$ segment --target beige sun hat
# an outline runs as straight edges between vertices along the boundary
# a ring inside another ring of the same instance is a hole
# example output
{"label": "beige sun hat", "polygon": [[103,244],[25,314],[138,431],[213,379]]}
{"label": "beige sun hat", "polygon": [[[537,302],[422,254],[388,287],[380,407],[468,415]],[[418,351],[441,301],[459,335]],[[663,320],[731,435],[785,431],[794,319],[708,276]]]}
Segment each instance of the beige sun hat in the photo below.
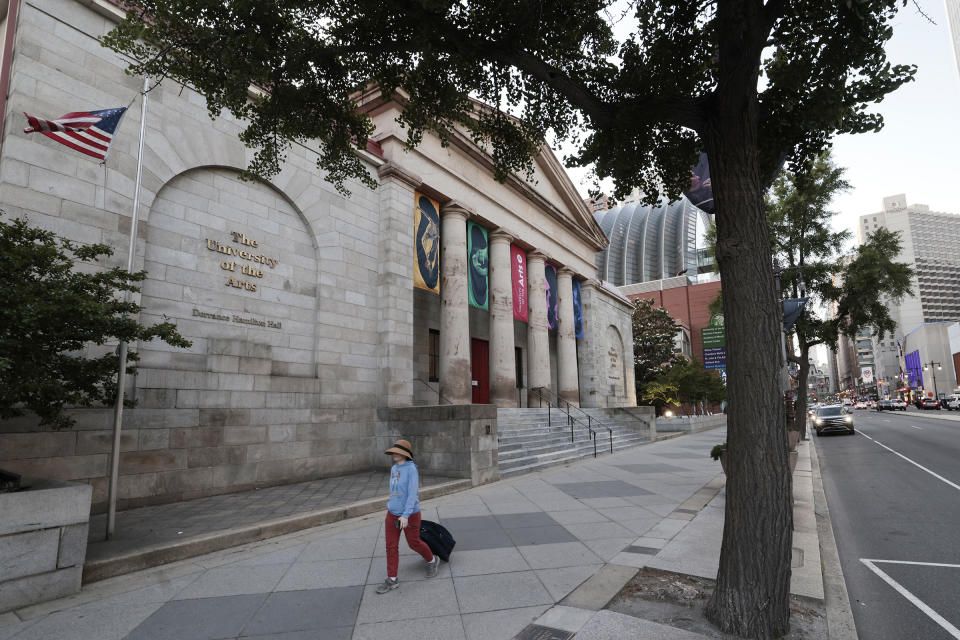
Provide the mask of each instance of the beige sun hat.
{"label": "beige sun hat", "polygon": [[396,441],[393,446],[385,451],[384,453],[388,455],[393,454],[397,454],[402,455],[413,461],[412,449],[409,441],[401,439]]}

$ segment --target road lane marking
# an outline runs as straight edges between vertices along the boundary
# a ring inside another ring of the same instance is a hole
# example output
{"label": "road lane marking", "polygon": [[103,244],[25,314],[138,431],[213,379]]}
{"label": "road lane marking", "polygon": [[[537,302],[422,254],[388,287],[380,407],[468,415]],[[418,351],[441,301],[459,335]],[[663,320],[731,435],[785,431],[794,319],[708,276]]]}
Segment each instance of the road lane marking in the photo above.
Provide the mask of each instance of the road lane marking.
{"label": "road lane marking", "polygon": [[955,489],[960,490],[960,486],[952,482],[940,475],[889,447],[868,435],[860,428],[859,433],[865,437],[917,467]]}
{"label": "road lane marking", "polygon": [[901,595],[914,605],[950,634],[953,638],[960,640],[960,630],[945,619],[890,576],[877,567],[875,563],[905,564],[944,567],[960,568],[960,565],[955,565],[936,563],[930,563],[868,559],[861,558],[860,561]]}
{"label": "road lane marking", "polygon": [[922,428],[918,426],[914,425],[910,425],[910,427],[918,430],[922,430]]}

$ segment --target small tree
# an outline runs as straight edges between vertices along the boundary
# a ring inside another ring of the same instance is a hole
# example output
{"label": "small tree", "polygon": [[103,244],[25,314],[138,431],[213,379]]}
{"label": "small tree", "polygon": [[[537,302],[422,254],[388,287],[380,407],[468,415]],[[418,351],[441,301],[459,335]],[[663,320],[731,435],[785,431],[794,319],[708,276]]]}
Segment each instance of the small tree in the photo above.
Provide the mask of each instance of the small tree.
{"label": "small tree", "polygon": [[644,390],[647,384],[660,376],[676,362],[679,355],[676,345],[676,340],[679,327],[667,311],[654,305],[653,299],[634,299],[634,309],[632,317],[632,325],[635,378],[638,398],[645,398]]}
{"label": "small tree", "polygon": [[655,406],[658,415],[662,413],[664,406],[678,403],[677,395],[678,389],[676,384],[672,382],[660,380],[654,380],[647,383],[643,389],[641,398],[645,402]]}
{"label": "small tree", "polygon": [[721,378],[707,370],[696,360],[690,360],[682,359],[668,370],[659,380],[676,386],[678,402],[694,404],[701,402],[720,403],[726,398],[726,387]]}
{"label": "small tree", "polygon": [[[169,321],[145,327],[135,319],[141,308],[136,303],[122,301],[121,292],[138,292],[137,284],[146,278],[145,272],[130,273],[119,267],[103,270],[76,270],[76,262],[93,265],[98,259],[112,255],[112,249],[104,244],[80,245],[48,231],[29,226],[26,220],[18,218],[10,222],[0,221],[0,306],[0,418],[8,419],[31,411],[40,417],[40,423],[58,429],[70,427],[75,421],[63,412],[67,407],[103,405],[115,401],[119,358],[112,350],[99,356],[84,356],[83,351],[87,346],[122,340],[132,344],[157,338],[177,347],[191,346]],[[128,355],[131,362],[138,360],[135,352]],[[131,365],[126,372],[135,372]]]}
{"label": "small tree", "polygon": [[[793,429],[806,433],[807,386],[810,350],[819,343],[835,348],[839,333],[854,334],[862,328],[869,327],[882,336],[896,327],[887,307],[887,299],[899,299],[908,291],[911,271],[908,265],[894,262],[900,250],[900,243],[896,235],[884,229],[878,230],[851,257],[841,258],[843,246],[850,238],[850,231],[831,232],[829,223],[836,214],[827,207],[836,194],[850,186],[843,178],[844,170],[833,165],[828,154],[822,154],[803,172],[786,172],[777,179],[768,200],[768,218],[774,255],[783,264],[782,291],[784,296],[809,296],[811,301],[793,326],[799,353],[790,356],[798,364],[798,390]],[[812,310],[816,306],[826,306],[826,312]]]}

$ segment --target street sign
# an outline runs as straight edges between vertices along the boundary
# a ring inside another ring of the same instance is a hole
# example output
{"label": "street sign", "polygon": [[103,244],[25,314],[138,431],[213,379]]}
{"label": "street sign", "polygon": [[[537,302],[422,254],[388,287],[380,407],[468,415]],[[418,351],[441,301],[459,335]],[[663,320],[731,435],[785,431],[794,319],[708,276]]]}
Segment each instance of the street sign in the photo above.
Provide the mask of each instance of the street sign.
{"label": "street sign", "polygon": [[701,333],[703,349],[703,360],[704,368],[717,370],[726,369],[726,352],[723,314],[714,314],[711,318],[708,326],[701,329]]}

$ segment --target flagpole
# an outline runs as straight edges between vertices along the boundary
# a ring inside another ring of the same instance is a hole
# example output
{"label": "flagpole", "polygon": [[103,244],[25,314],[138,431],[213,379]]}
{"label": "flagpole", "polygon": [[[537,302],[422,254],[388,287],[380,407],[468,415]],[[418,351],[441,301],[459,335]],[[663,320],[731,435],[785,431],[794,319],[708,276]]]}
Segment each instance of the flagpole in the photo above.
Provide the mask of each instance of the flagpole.
{"label": "flagpole", "polygon": [[[127,354],[128,343],[122,340],[119,344],[119,363],[117,381],[117,394],[114,411],[114,427],[108,499],[108,509],[106,538],[109,539],[113,536],[115,528],[117,492],[118,483],[122,420]],[[149,85],[149,78],[145,77],[143,85],[141,111],[141,116],[136,175],[127,267],[128,273],[133,273],[134,266],[140,197],[145,124]],[[125,300],[130,301],[130,291],[125,293]]]}

